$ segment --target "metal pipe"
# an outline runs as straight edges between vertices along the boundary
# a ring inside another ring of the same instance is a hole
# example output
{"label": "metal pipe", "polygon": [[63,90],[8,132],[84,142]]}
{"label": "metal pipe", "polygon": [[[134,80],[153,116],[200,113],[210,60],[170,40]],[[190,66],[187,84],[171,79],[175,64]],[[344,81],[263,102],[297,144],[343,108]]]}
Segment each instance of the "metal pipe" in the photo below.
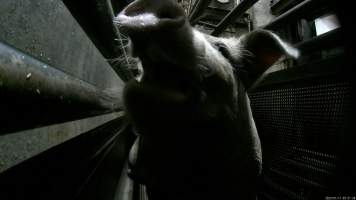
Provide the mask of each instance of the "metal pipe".
{"label": "metal pipe", "polygon": [[227,14],[214,30],[212,33],[213,36],[217,36],[223,32],[226,28],[238,18],[242,16],[247,10],[255,4],[258,0],[244,0],[238,4],[234,9]]}
{"label": "metal pipe", "polygon": [[102,91],[91,84],[81,80],[49,66],[42,62],[11,47],[0,42],[0,109],[3,113],[0,117],[0,134],[26,128],[30,128],[82,118],[105,113],[112,112],[121,108],[122,104],[119,91],[116,95]]}

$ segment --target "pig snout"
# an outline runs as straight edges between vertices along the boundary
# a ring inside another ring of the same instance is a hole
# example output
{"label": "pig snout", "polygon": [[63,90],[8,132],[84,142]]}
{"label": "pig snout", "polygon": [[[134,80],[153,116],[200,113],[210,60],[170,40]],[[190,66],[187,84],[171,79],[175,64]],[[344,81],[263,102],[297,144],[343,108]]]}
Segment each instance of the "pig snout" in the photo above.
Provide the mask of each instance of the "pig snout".
{"label": "pig snout", "polygon": [[[183,8],[174,0],[137,0],[130,4],[114,19],[114,23],[118,26],[119,30],[125,33],[129,36],[131,42],[129,48],[132,56],[140,58],[145,74],[156,73],[156,71],[151,69],[160,69],[165,68],[170,69],[187,68],[191,67],[195,56],[195,49],[193,46],[193,39],[192,28],[186,18]],[[172,73],[172,70],[166,72]],[[162,76],[163,72],[158,76]]]}
{"label": "pig snout", "polygon": [[185,14],[183,9],[179,5],[176,1],[172,0],[137,0],[130,4],[122,11],[115,17],[114,22],[120,29],[130,35],[132,33],[147,33],[151,31],[166,30],[173,29],[177,28],[181,26],[185,23]]}

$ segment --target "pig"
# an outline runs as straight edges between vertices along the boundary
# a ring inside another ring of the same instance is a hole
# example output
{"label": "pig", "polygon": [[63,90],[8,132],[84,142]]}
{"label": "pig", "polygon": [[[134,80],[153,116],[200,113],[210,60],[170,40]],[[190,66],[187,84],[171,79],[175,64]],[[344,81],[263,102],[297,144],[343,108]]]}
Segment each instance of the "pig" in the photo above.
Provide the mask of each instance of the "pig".
{"label": "pig", "polygon": [[266,30],[256,30],[236,38],[221,38],[202,33],[191,26],[183,10],[175,0],[136,0],[123,9],[114,19],[114,24],[130,38],[129,52],[132,57],[138,58],[143,69],[141,77],[133,79],[126,83],[123,96],[126,115],[133,125],[135,131],[139,136],[132,148],[129,157],[129,176],[138,183],[146,185],[149,200],[226,199],[234,199],[245,200],[256,199],[262,168],[262,155],[261,144],[253,118],[246,90],[272,65],[283,56],[298,57],[299,51],[280,39],[276,34]]}

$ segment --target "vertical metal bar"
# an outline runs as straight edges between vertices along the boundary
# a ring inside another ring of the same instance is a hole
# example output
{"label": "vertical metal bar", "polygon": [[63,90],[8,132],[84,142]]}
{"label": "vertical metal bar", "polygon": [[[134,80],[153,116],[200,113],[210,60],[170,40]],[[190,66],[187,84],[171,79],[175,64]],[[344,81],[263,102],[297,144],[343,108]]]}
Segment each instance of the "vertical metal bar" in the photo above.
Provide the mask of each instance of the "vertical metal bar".
{"label": "vertical metal bar", "polygon": [[212,33],[213,36],[217,36],[223,32],[226,28],[238,18],[242,16],[247,10],[255,4],[258,0],[244,0],[238,4],[234,9],[227,14],[214,30]]}
{"label": "vertical metal bar", "polygon": [[[115,15],[113,10],[112,1],[108,0],[89,0],[91,1],[83,0],[72,1],[70,0],[64,0],[64,2],[67,7],[71,12],[76,19],[80,24],[99,50],[103,55],[104,57],[108,59],[109,63],[117,74],[123,81],[127,81],[135,77],[130,68],[130,66],[126,65],[127,62],[120,63],[116,61],[118,57],[125,56],[125,50],[121,41],[121,36],[117,27],[113,24],[113,20]],[[118,39],[117,43],[114,39]],[[102,27],[99,29],[96,27]]]}
{"label": "vertical metal bar", "polygon": [[189,17],[191,12],[193,0],[189,0],[189,4],[187,14]]}

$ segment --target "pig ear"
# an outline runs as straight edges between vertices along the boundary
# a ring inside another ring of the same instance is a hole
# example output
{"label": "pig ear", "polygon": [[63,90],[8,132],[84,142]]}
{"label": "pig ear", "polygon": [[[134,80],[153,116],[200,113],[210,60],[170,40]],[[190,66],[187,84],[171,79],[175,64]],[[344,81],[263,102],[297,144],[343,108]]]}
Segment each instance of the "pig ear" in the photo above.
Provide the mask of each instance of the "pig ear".
{"label": "pig ear", "polygon": [[248,80],[245,81],[245,86],[248,87],[259,78],[262,74],[264,72],[278,60],[283,56],[291,57],[296,59],[299,55],[299,51],[285,42],[281,40],[279,36],[269,31],[263,30],[256,30],[245,35],[241,37],[239,42],[241,46],[242,51],[242,55],[240,58],[243,64],[244,70],[248,72]]}

